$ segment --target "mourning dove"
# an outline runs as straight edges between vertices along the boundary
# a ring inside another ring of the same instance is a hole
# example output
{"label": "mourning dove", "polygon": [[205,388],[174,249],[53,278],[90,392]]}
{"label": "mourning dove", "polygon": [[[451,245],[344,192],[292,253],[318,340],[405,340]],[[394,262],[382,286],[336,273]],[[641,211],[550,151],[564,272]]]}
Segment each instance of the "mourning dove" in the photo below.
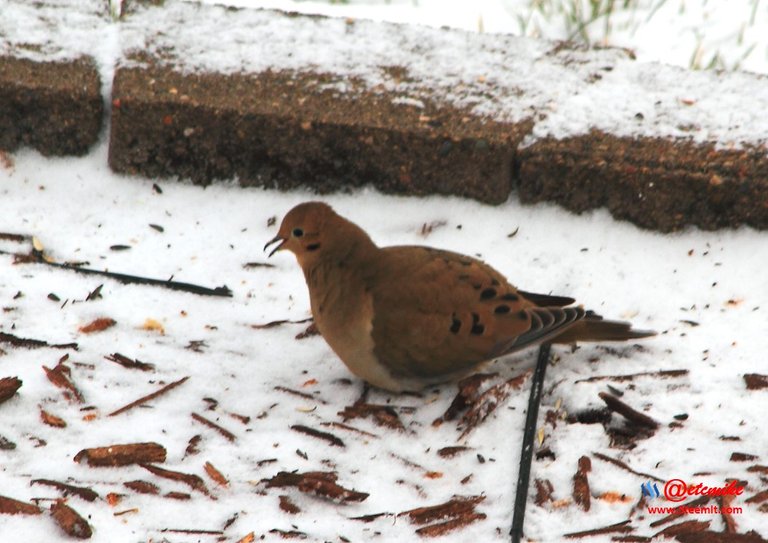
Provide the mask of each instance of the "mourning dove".
{"label": "mourning dove", "polygon": [[580,307],[565,307],[575,303],[572,298],[524,292],[511,285],[503,275],[482,261],[453,252],[420,246],[378,247],[363,229],[338,214],[324,202],[308,202],[295,206],[284,218],[277,234],[265,247],[278,243],[269,256],[280,250],[293,252],[304,274],[309,292],[311,308],[317,329],[350,371],[371,385],[394,392],[414,391],[435,383],[457,380],[477,371],[490,360],[542,342],[569,343],[580,341],[620,341],[648,337],[656,333],[632,329],[629,323],[606,320]]}

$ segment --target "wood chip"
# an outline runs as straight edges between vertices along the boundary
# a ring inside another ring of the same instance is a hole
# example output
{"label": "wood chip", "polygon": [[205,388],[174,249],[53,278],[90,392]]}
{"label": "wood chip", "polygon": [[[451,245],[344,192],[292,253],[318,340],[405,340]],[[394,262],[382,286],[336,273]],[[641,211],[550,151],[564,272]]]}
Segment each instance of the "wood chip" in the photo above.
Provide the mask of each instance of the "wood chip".
{"label": "wood chip", "polygon": [[595,376],[575,381],[575,383],[592,382],[607,380],[621,382],[630,381],[642,377],[665,378],[680,377],[688,374],[690,370],[684,369],[676,369],[674,370],[663,370],[622,375],[615,375]]}
{"label": "wood chip", "polygon": [[107,317],[101,317],[103,318],[98,318],[85,325],[79,327],[79,332],[87,334],[98,332],[100,332],[112,327],[117,324],[115,320]]}
{"label": "wood chip", "polygon": [[370,432],[368,432],[340,422],[332,421],[334,422],[325,422],[321,423],[321,426],[328,427],[333,427],[363,435],[367,437],[379,439],[379,436]]}
{"label": "wood chip", "polygon": [[141,371],[153,371],[155,368],[154,364],[142,362],[137,359],[132,359],[119,353],[114,353],[111,355],[104,356],[105,359],[116,363],[128,369],[135,369]]}
{"label": "wood chip", "polygon": [[313,321],[306,329],[295,336],[295,340],[300,340],[315,336],[320,335],[320,332],[315,323]]}
{"label": "wood chip", "polygon": [[47,425],[58,428],[64,428],[68,425],[63,419],[46,411],[45,409],[40,408],[40,414],[42,422]]}
{"label": "wood chip", "polygon": [[22,381],[16,377],[5,377],[0,380],[0,404],[8,400],[13,397],[22,385]]}
{"label": "wood chip", "polygon": [[433,425],[438,425],[445,421],[455,420],[464,411],[470,407],[480,394],[480,390],[484,382],[498,375],[494,373],[483,374],[479,373],[465,378],[458,382],[458,390],[457,394],[444,414],[433,422]]}
{"label": "wood chip", "polygon": [[172,491],[167,493],[162,497],[169,499],[180,500],[182,501],[191,500],[191,494],[176,491]]}
{"label": "wood chip", "polygon": [[279,495],[279,508],[283,511],[289,514],[297,514],[301,512],[301,509],[291,500],[289,496],[283,495]]}
{"label": "wood chip", "polygon": [[547,479],[542,479],[536,478],[534,481],[534,485],[536,489],[536,495],[533,502],[540,507],[547,503],[552,501],[552,497],[554,490],[552,483]]}
{"label": "wood chip", "polygon": [[38,515],[42,513],[41,509],[36,505],[11,498],[3,496],[0,496],[0,514],[8,514],[13,515],[17,514],[30,515]]}
{"label": "wood chip", "polygon": [[[702,496],[683,504],[681,504],[677,511],[686,510],[693,508],[702,506],[708,503],[712,497],[709,496]],[[675,512],[650,523],[650,527],[654,528],[664,524],[666,524],[680,517],[683,514],[679,512]]]}
{"label": "wood chip", "polygon": [[63,492],[65,497],[69,495],[74,495],[92,503],[100,496],[90,488],[76,486],[52,480],[44,479],[33,479],[30,484],[38,484],[53,487]]}
{"label": "wood chip", "polygon": [[318,430],[302,425],[292,425],[291,429],[300,433],[323,440],[329,443],[330,445],[340,447],[345,447],[344,443],[341,439],[330,433]]}
{"label": "wood chip", "polygon": [[422,527],[416,530],[417,534],[424,537],[439,537],[448,533],[464,527],[480,520],[484,520],[486,518],[486,514],[482,513],[469,513],[459,517],[442,522]]}
{"label": "wood chip", "polygon": [[680,534],[684,534],[700,532],[707,530],[710,525],[710,521],[689,520],[680,523],[671,525],[653,535],[653,538],[659,537],[664,538],[670,538]]}
{"label": "wood chip", "polygon": [[209,462],[204,463],[204,468],[209,477],[215,482],[220,485],[224,487],[229,486],[229,482],[223,474]]}
{"label": "wood chip", "polygon": [[461,440],[466,437],[469,433],[483,422],[495,411],[498,406],[503,404],[514,390],[518,390],[528,377],[528,373],[523,373],[504,382],[493,386],[478,396],[471,404],[468,410],[462,417],[460,426],[464,428],[458,440]]}
{"label": "wood chip", "polygon": [[64,349],[69,349],[78,350],[78,343],[52,344],[45,341],[36,339],[19,337],[5,332],[0,332],[0,343],[7,343],[17,347],[21,347],[29,349],[43,348]]}
{"label": "wood chip", "polygon": [[65,390],[65,396],[69,398],[72,397],[79,403],[84,403],[84,397],[74,383],[71,376],[71,369],[65,363],[68,358],[68,354],[60,359],[58,363],[53,369],[43,366],[43,368],[49,381],[56,386]]}
{"label": "wood chip", "polygon": [[758,390],[768,388],[768,375],[756,374],[745,374],[744,379],[748,390]]}
{"label": "wood chip", "polygon": [[286,531],[274,528],[274,529],[269,530],[269,533],[277,535],[283,539],[305,539],[308,537],[306,533],[295,530]]}
{"label": "wood chip", "polygon": [[246,534],[243,538],[239,539],[236,543],[253,543],[255,540],[255,533],[253,532],[249,532],[251,533]]}
{"label": "wood chip", "polygon": [[751,531],[745,534],[730,534],[726,532],[702,531],[683,534],[679,534],[674,538],[681,543],[768,543],[768,541],[762,537],[755,531]]}
{"label": "wood chip", "polygon": [[199,444],[202,439],[202,435],[194,435],[189,441],[185,450],[184,459],[185,457],[195,455],[199,453]]}
{"label": "wood chip", "polygon": [[764,490],[756,494],[745,500],[745,503],[760,503],[764,502],[768,500],[768,490]]}
{"label": "wood chip", "polygon": [[208,496],[211,496],[202,478],[196,475],[165,469],[146,463],[142,463],[140,466],[158,476],[183,483],[200,492]]}
{"label": "wood chip", "polygon": [[326,404],[327,402],[309,393],[299,391],[286,387],[277,385],[279,386],[274,386],[274,390],[282,392],[323,404]]}
{"label": "wood chip", "polygon": [[471,448],[466,446],[449,446],[441,448],[437,451],[437,455],[443,458],[451,458],[461,453],[471,450]]}
{"label": "wood chip", "polygon": [[[735,495],[728,494],[725,494],[716,498],[719,503],[721,516],[725,525],[725,532],[733,534],[738,532],[738,525],[734,517],[730,512],[736,497]],[[738,484],[745,487],[747,482],[739,480]]]}
{"label": "wood chip", "polygon": [[60,500],[52,505],[50,509],[52,517],[64,532],[70,536],[80,539],[89,539],[92,535],[92,531],[88,522],[73,509]]}
{"label": "wood chip", "polygon": [[159,495],[161,489],[156,485],[150,482],[141,480],[134,480],[134,481],[123,482],[124,486],[141,494]]}
{"label": "wood chip", "polygon": [[404,426],[394,408],[388,405],[371,404],[358,401],[352,405],[345,407],[343,411],[338,412],[345,422],[351,419],[372,417],[374,421],[377,425],[397,430],[404,430]]}
{"label": "wood chip", "polygon": [[121,444],[95,448],[83,449],[73,459],[80,464],[84,459],[90,467],[109,467],[160,462],[165,462],[167,454],[165,449],[162,445],[152,442],[144,442],[146,443]]}
{"label": "wood chip", "polygon": [[648,478],[660,482],[665,483],[666,481],[653,475],[647,473],[639,472],[630,468],[627,464],[622,461],[610,457],[604,454],[597,452],[592,452],[592,455],[599,459],[613,464],[631,473],[639,476],[644,478]]}
{"label": "wood chip", "polygon": [[567,533],[563,537],[570,538],[579,538],[592,537],[598,535],[612,533],[627,533],[633,531],[633,528],[629,525],[631,521],[627,520],[615,524],[599,528],[576,532]]}
{"label": "wood chip", "polygon": [[293,321],[285,319],[273,321],[263,324],[255,324],[251,325],[251,328],[256,329],[267,329],[286,324],[301,324],[313,321],[312,317],[300,320]]}
{"label": "wood chip", "polygon": [[759,457],[755,455],[747,453],[739,452],[733,452],[730,457],[730,461],[734,462],[738,462],[753,461],[758,459]]}
{"label": "wood chip", "polygon": [[261,480],[269,488],[276,487],[281,488],[294,487],[304,493],[339,503],[360,502],[365,500],[370,494],[344,488],[336,483],[338,477],[335,472],[321,472],[315,471],[302,473],[281,471],[272,478]]}
{"label": "wood chip", "polygon": [[583,511],[589,511],[591,504],[591,497],[588,479],[588,474],[591,470],[591,462],[590,458],[586,456],[581,456],[578,461],[578,468],[573,477],[573,488],[572,495],[575,503],[580,506]]}
{"label": "wood chip", "polygon": [[652,429],[657,429],[660,424],[650,417],[637,411],[614,396],[604,392],[597,394],[606,404],[608,408],[624,417],[632,423]]}
{"label": "wood chip", "polygon": [[215,430],[228,440],[232,442],[236,441],[236,436],[231,432],[227,430],[221,426],[206,418],[196,413],[192,413],[192,418],[197,421]]}
{"label": "wood chip", "polygon": [[187,376],[164,386],[160,389],[152,393],[142,397],[124,406],[109,414],[110,417],[123,413],[135,407],[148,402],[164,394],[187,381],[190,378]]}
{"label": "wood chip", "polygon": [[467,514],[475,512],[475,507],[480,503],[485,500],[485,496],[478,495],[476,496],[455,496],[449,501],[433,506],[422,507],[402,512],[397,516],[407,516],[412,523],[421,525],[449,518],[454,518],[461,517]]}

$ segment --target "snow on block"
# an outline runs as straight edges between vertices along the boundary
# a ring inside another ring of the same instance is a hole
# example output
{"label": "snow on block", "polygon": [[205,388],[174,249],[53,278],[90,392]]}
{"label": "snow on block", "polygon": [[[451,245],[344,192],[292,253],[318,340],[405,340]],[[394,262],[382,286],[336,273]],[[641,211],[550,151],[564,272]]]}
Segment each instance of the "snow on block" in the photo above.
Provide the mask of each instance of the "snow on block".
{"label": "snow on block", "polygon": [[103,109],[100,76],[92,58],[82,57],[72,60],[41,61],[0,55],[0,150],[14,150],[20,146],[31,146],[44,155],[84,155],[97,140],[102,123]]}

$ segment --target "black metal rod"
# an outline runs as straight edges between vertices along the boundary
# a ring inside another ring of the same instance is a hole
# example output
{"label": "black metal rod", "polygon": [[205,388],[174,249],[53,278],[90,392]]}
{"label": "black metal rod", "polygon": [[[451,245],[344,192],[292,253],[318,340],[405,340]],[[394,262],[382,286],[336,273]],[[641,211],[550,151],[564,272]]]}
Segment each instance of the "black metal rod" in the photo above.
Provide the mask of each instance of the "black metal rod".
{"label": "black metal rod", "polygon": [[528,493],[536,427],[544,380],[551,349],[551,344],[545,343],[540,346],[536,365],[532,381],[526,417],[520,460],[513,513],[512,525],[510,533],[512,543],[519,543],[522,537],[526,506]]}

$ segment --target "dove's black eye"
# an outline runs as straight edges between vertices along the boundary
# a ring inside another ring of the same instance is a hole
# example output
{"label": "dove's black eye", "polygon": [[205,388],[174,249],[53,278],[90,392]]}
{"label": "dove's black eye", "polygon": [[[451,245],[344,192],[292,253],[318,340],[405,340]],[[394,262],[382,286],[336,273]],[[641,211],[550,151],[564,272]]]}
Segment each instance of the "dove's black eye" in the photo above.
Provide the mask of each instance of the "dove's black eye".
{"label": "dove's black eye", "polygon": [[294,230],[293,228],[292,235],[295,237],[302,237],[304,233],[302,229],[300,228],[295,228]]}

